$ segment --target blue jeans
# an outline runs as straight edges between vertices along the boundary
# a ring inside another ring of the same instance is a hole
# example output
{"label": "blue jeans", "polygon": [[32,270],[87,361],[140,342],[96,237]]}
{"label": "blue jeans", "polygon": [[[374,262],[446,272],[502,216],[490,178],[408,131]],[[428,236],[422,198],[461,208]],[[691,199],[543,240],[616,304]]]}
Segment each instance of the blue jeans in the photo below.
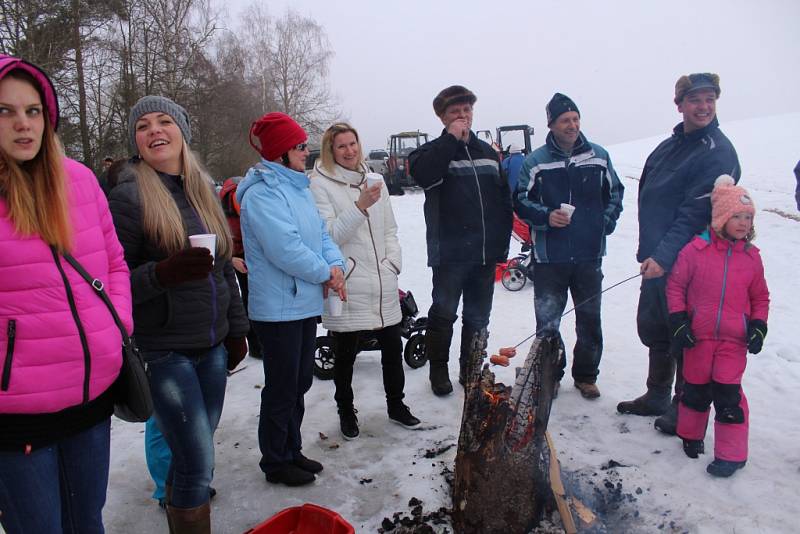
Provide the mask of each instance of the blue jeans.
{"label": "blue jeans", "polygon": [[316,317],[284,322],[252,322],[261,341],[265,379],[265,386],[261,393],[261,401],[258,434],[259,445],[262,456],[259,467],[266,474],[276,471],[296,458],[302,449],[301,426],[304,414],[304,395],[311,388],[317,326]]}
{"label": "blue jeans", "polygon": [[0,452],[0,521],[7,534],[50,533],[57,532],[83,534],[103,533],[102,510],[105,503],[109,472],[110,418],[83,432],[27,454],[23,452]]}
{"label": "blue jeans", "polygon": [[209,501],[209,486],[213,477],[214,463],[214,449],[213,436],[220,418],[223,406],[227,376],[227,352],[221,343],[201,355],[190,355],[174,351],[145,351],[143,355],[147,364],[156,421],[172,452],[172,459],[165,483],[173,487],[171,505],[177,508],[194,508]]}
{"label": "blue jeans", "polygon": [[457,317],[458,305],[463,293],[462,321],[463,325],[476,331],[488,326],[490,317],[495,281],[495,265],[446,264],[432,267],[433,274],[432,281],[432,305],[429,311],[429,317],[452,325]]}

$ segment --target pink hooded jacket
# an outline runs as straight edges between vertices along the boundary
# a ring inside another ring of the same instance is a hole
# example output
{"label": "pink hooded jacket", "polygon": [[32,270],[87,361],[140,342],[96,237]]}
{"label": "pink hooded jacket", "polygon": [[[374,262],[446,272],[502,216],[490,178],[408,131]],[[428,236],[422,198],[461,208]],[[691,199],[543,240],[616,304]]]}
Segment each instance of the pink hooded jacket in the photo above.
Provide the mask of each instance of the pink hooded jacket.
{"label": "pink hooded jacket", "polygon": [[769,292],[764,276],[764,269],[758,248],[741,241],[731,242],[718,236],[712,231],[707,231],[691,241],[681,250],[669,276],[666,288],[669,313],[687,311],[691,319],[691,330],[698,340],[729,340],[745,345],[748,322],[757,319],[768,322]]}

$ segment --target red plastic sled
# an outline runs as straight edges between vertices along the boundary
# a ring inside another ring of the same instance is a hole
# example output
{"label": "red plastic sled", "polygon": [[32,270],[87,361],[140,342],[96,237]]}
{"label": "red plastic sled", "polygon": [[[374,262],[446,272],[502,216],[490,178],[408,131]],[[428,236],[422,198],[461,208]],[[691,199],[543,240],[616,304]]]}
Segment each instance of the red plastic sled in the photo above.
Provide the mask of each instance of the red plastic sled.
{"label": "red plastic sled", "polygon": [[305,505],[288,508],[277,513],[265,521],[245,532],[245,534],[355,534],[354,528],[337,513],[314,504],[306,503]]}

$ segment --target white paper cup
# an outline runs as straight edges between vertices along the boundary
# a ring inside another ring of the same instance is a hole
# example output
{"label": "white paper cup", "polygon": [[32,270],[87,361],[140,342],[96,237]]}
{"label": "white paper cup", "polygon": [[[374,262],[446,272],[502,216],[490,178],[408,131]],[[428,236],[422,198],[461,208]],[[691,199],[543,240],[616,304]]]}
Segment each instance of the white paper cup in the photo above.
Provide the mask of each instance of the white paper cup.
{"label": "white paper cup", "polygon": [[216,234],[196,234],[189,236],[189,240],[192,247],[205,248],[209,250],[213,258],[215,258],[216,242]]}
{"label": "white paper cup", "polygon": [[368,187],[373,187],[374,185],[383,183],[383,176],[378,173],[374,173],[370,172],[365,174],[366,182]]}
{"label": "white paper cup", "polygon": [[565,203],[561,203],[560,208],[563,211],[565,211],[570,219],[572,215],[575,210],[575,208],[573,205]]}
{"label": "white paper cup", "polygon": [[328,314],[333,317],[337,317],[341,315],[343,310],[343,302],[337,293],[331,291],[326,299],[326,303]]}

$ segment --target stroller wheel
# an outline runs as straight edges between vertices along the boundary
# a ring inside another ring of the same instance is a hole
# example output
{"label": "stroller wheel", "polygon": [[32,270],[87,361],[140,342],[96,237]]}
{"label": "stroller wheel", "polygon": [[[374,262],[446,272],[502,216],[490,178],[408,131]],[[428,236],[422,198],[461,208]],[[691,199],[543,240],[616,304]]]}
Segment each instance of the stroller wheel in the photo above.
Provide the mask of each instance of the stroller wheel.
{"label": "stroller wheel", "polygon": [[316,347],[314,359],[313,375],[321,380],[329,380],[333,378],[333,368],[335,359],[334,342],[334,338],[330,336],[320,336],[316,338]]}
{"label": "stroller wheel", "polygon": [[427,361],[425,353],[425,335],[422,333],[416,333],[410,337],[406,343],[404,350],[404,359],[408,366],[415,369],[418,368],[423,367]]}
{"label": "stroller wheel", "polygon": [[523,268],[515,267],[507,268],[501,273],[501,283],[508,291],[519,291],[525,286],[527,279]]}

